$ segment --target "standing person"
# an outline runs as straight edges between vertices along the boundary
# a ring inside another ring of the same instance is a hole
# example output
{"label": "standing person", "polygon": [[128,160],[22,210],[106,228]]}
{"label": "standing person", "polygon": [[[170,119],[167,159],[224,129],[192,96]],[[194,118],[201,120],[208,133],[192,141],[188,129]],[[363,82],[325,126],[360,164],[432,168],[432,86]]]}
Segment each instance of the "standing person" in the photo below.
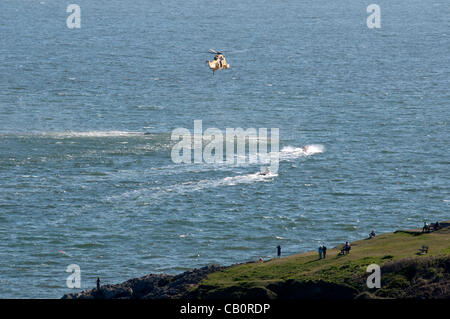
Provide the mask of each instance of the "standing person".
{"label": "standing person", "polygon": [[327,248],[324,244],[322,249],[323,253],[323,257],[325,260],[326,256],[326,252]]}
{"label": "standing person", "polygon": [[349,254],[350,249],[350,245],[349,242],[346,242],[345,245],[345,250],[346,254]]}
{"label": "standing person", "polygon": [[281,247],[279,244],[277,247],[277,255],[279,259],[281,255]]}
{"label": "standing person", "polygon": [[322,258],[323,249],[322,246],[319,246],[318,251],[319,255],[319,259],[323,259]]}
{"label": "standing person", "polygon": [[98,277],[96,283],[98,292],[100,289],[100,278]]}

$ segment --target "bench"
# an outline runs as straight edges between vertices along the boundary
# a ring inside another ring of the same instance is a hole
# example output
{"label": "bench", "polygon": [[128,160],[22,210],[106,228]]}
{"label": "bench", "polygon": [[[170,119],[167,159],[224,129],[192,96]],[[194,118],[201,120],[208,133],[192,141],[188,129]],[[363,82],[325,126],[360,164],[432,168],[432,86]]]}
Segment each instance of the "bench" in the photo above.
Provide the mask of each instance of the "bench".
{"label": "bench", "polygon": [[417,254],[422,255],[429,253],[428,252],[428,246],[423,246],[419,249],[419,253]]}
{"label": "bench", "polygon": [[440,229],[441,228],[439,223],[434,223],[433,225],[433,222],[430,226],[430,230],[435,231]]}
{"label": "bench", "polygon": [[437,223],[432,223],[429,225],[427,225],[422,228],[422,232],[430,232],[438,230],[441,228],[441,225]]}

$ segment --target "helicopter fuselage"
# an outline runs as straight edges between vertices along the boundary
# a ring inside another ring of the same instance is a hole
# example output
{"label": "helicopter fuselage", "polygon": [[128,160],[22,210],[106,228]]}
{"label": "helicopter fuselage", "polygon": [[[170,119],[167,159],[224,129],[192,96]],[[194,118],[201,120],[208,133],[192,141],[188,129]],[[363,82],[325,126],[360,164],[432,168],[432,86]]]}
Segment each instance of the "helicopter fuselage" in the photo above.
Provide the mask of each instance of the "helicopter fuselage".
{"label": "helicopter fuselage", "polygon": [[223,54],[216,54],[216,55],[213,61],[207,61],[209,68],[214,71],[213,72],[223,69],[227,69],[230,67],[225,58]]}

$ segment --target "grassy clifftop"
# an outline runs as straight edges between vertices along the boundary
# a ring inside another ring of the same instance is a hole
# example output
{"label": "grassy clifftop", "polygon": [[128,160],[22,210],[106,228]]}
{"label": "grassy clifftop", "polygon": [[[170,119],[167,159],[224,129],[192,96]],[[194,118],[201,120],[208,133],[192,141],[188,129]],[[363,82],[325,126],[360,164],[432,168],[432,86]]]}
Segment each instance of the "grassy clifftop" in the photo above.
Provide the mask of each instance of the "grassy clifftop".
{"label": "grassy clifftop", "polygon": [[[406,297],[427,298],[450,297],[449,277],[450,263],[450,228],[447,221],[441,230],[428,233],[417,231],[401,231],[380,235],[374,238],[353,242],[350,255],[339,255],[340,248],[328,249],[327,258],[319,261],[317,252],[303,253],[259,263],[250,263],[233,266],[210,274],[196,287],[191,290],[191,296],[201,298],[219,298],[223,297],[240,298],[302,298],[340,298],[367,297],[399,298]],[[366,283],[369,274],[366,270],[369,264],[378,264],[381,268],[382,289],[368,289]],[[418,255],[419,249],[424,245],[429,247],[428,254]]]}
{"label": "grassy clifftop", "polygon": [[[251,298],[255,299],[284,298],[327,298],[331,299],[354,298],[450,298],[450,222],[445,222],[442,229],[429,233],[422,233],[416,230],[383,234],[374,238],[353,242],[350,255],[339,255],[339,248],[328,250],[326,259],[319,260],[316,252],[303,253],[259,263],[240,264],[228,267],[213,265],[185,272],[175,276],[163,274],[150,274],[140,278],[134,278],[120,284],[104,285],[97,289],[86,290],[78,293],[66,295],[62,298],[99,299],[129,299],[208,298]],[[378,264],[381,268],[381,289],[367,289],[366,281],[369,274],[366,270],[369,264]],[[418,255],[419,249],[423,246],[429,246],[428,254]]]}

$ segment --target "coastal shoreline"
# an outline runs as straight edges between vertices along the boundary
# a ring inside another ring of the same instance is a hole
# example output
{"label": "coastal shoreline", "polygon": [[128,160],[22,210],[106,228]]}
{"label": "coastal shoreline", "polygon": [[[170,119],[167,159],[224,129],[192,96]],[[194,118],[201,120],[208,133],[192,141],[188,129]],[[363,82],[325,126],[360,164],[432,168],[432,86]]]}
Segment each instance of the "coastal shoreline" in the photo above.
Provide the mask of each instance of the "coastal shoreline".
{"label": "coastal shoreline", "polygon": [[[361,298],[365,299],[418,298],[450,298],[450,221],[441,222],[441,228],[431,232],[423,232],[419,229],[398,231],[379,235],[371,239],[364,239],[351,243],[351,252],[347,255],[340,255],[340,246],[328,250],[327,259],[317,259],[317,252],[307,252],[261,262],[250,262],[234,264],[230,266],[210,265],[181,273],[177,275],[153,274],[131,279],[119,284],[110,284],[77,293],[64,295],[62,299],[266,299],[350,299]],[[381,267],[382,285],[379,289],[367,287],[367,267],[374,264]]]}

